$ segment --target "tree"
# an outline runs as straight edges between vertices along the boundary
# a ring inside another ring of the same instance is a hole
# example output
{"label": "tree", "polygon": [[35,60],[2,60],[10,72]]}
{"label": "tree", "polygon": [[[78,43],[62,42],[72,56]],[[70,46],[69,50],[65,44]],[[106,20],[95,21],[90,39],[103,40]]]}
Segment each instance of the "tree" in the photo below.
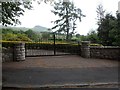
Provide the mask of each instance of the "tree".
{"label": "tree", "polygon": [[112,45],[115,45],[120,46],[120,13],[117,13],[116,16],[116,20],[115,18],[114,24],[112,22],[112,25],[114,25],[114,28],[111,30],[109,34],[112,39],[113,37],[114,42],[113,40]]}
{"label": "tree", "polygon": [[47,41],[49,38],[50,40],[50,33],[48,32],[43,32],[42,34],[42,38],[40,39],[45,40]]}
{"label": "tree", "polygon": [[59,19],[55,21],[54,22],[55,26],[51,29],[54,29],[59,28],[55,31],[59,33],[62,32],[66,34],[66,40],[69,40],[73,33],[74,33],[76,26],[76,21],[78,18],[81,22],[81,17],[84,16],[82,17],[86,16],[84,14],[83,16],[81,9],[75,7],[73,2],[67,1],[69,2],[64,2],[60,1],[57,3],[56,1],[54,4],[54,10],[51,11],[56,15],[59,16]]}
{"label": "tree", "polygon": [[88,41],[88,40],[87,36],[83,35],[80,36],[80,41]]}
{"label": "tree", "polygon": [[105,10],[103,10],[103,6],[100,4],[97,9],[98,24],[98,26],[99,26],[97,30],[98,30],[98,36],[101,44],[106,45],[119,45],[120,47],[120,42],[119,44],[120,40],[120,14],[118,13],[116,13],[116,17],[109,13],[105,15]]}
{"label": "tree", "polygon": [[28,42],[33,41],[25,34],[19,34],[18,32],[17,36],[17,40],[15,41],[30,41]]}
{"label": "tree", "polygon": [[99,4],[96,11],[97,13],[98,25],[101,24],[102,19],[105,17],[105,10],[103,9],[103,5],[101,4]]}
{"label": "tree", "polygon": [[120,25],[119,27],[120,23],[118,22],[120,22],[120,18],[118,14],[117,17],[117,18],[111,15],[112,14],[107,14],[103,20],[102,21],[98,28],[98,36],[101,42],[101,44],[106,45],[119,45],[120,47],[120,42],[119,44],[120,40],[120,38],[119,40],[120,36]]}
{"label": "tree", "polygon": [[[0,23],[3,23],[1,24],[5,26],[9,25],[13,25],[20,24],[20,22],[18,18],[19,17],[22,15],[24,15],[25,9],[31,10],[33,8],[32,5],[32,1],[29,1],[29,0],[26,2],[23,0],[18,1],[18,2],[14,0],[12,1],[14,2],[4,2],[0,1],[0,7],[2,7],[2,9],[0,9],[0,19],[3,19],[1,20],[0,21]],[[54,0],[32,0],[38,2],[40,4],[41,1],[44,1],[45,3],[50,1],[51,2]]]}
{"label": "tree", "polygon": [[[20,24],[20,21],[18,19],[19,16],[20,18],[21,14],[22,16],[25,11],[24,10],[25,7],[27,9],[31,9],[32,8],[31,3],[32,2],[25,2],[21,1],[23,2],[0,2],[1,4],[2,9],[1,12],[2,16],[1,14],[2,21],[1,19],[0,23],[3,23],[1,24],[5,26],[9,25]],[[22,6],[24,6],[24,8],[21,7]]]}
{"label": "tree", "polygon": [[17,35],[12,33],[8,33],[6,34],[2,34],[2,40],[9,41],[15,41],[17,36]]}
{"label": "tree", "polygon": [[115,34],[116,36],[116,43],[119,47],[120,45],[120,13],[117,13],[117,34]]}
{"label": "tree", "polygon": [[33,30],[29,29],[30,30],[25,31],[25,33],[31,40],[35,41],[39,41],[39,37],[38,34],[36,34]]}
{"label": "tree", "polygon": [[87,35],[88,40],[92,42],[90,43],[99,43],[98,35],[97,32],[96,33],[93,29],[92,31],[90,31]]}
{"label": "tree", "polygon": [[1,29],[2,33],[2,34],[13,33],[14,31],[12,29],[8,28],[3,28]]}
{"label": "tree", "polygon": [[110,37],[110,32],[113,28],[114,30],[115,24],[116,26],[115,21],[115,17],[110,14],[107,14],[104,19],[102,19],[101,23],[98,28],[98,36],[100,40],[103,45],[112,45],[113,40],[114,41],[112,37]]}
{"label": "tree", "polygon": [[80,36],[80,34],[76,34],[76,38],[79,38]]}

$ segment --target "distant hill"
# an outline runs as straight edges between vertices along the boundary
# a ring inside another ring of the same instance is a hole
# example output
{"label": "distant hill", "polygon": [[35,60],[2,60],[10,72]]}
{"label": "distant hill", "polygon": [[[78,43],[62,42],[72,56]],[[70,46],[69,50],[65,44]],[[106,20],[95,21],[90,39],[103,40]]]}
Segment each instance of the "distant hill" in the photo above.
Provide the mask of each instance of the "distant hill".
{"label": "distant hill", "polygon": [[20,30],[27,31],[29,29],[31,28],[21,27],[10,26],[4,27],[6,26],[1,26],[0,24],[0,28],[9,28],[15,30]]}
{"label": "distant hill", "polygon": [[34,26],[32,29],[33,31],[38,32],[48,32],[48,28],[37,25],[38,26]]}
{"label": "distant hill", "polygon": [[48,28],[38,25],[33,27],[33,28],[20,27],[13,27],[9,26],[7,27],[0,25],[0,28],[10,28],[14,30],[17,30],[28,31],[26,30],[30,29],[36,32],[50,32],[48,29]]}

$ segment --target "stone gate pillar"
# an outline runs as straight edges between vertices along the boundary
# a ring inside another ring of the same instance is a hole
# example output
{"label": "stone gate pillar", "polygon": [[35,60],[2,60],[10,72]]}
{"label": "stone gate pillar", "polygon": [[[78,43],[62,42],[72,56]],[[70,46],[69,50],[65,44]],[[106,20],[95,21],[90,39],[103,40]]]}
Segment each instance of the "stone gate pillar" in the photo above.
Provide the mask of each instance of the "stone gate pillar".
{"label": "stone gate pillar", "polygon": [[90,58],[90,41],[82,41],[81,44],[81,56],[85,58]]}
{"label": "stone gate pillar", "polygon": [[14,56],[14,61],[21,61],[25,60],[25,43],[21,42],[19,43],[15,43],[14,46],[14,51],[13,58]]}

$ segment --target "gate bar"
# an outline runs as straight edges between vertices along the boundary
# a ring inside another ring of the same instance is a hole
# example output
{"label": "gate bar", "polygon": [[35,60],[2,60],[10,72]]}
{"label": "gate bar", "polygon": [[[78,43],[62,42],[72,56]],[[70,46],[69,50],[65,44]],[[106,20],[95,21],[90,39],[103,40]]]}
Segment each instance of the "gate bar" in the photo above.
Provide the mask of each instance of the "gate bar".
{"label": "gate bar", "polygon": [[54,42],[54,55],[56,55],[56,51],[55,40],[55,33],[53,34]]}

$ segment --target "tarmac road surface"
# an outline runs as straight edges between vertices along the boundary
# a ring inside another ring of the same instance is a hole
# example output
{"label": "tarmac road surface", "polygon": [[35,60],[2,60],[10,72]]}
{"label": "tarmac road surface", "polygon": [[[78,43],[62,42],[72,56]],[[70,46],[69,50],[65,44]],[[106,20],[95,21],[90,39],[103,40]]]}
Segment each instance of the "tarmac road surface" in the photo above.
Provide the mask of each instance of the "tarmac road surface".
{"label": "tarmac road surface", "polygon": [[86,59],[79,57],[75,56],[69,57],[71,56],[61,56],[63,57],[58,56],[54,57],[41,57],[27,58],[27,60],[22,62],[16,62],[4,63],[3,66],[3,87],[39,87],[54,86],[67,85],[72,84],[81,85],[99,83],[117,83],[118,81],[118,63],[119,62],[115,61],[92,59]]}

